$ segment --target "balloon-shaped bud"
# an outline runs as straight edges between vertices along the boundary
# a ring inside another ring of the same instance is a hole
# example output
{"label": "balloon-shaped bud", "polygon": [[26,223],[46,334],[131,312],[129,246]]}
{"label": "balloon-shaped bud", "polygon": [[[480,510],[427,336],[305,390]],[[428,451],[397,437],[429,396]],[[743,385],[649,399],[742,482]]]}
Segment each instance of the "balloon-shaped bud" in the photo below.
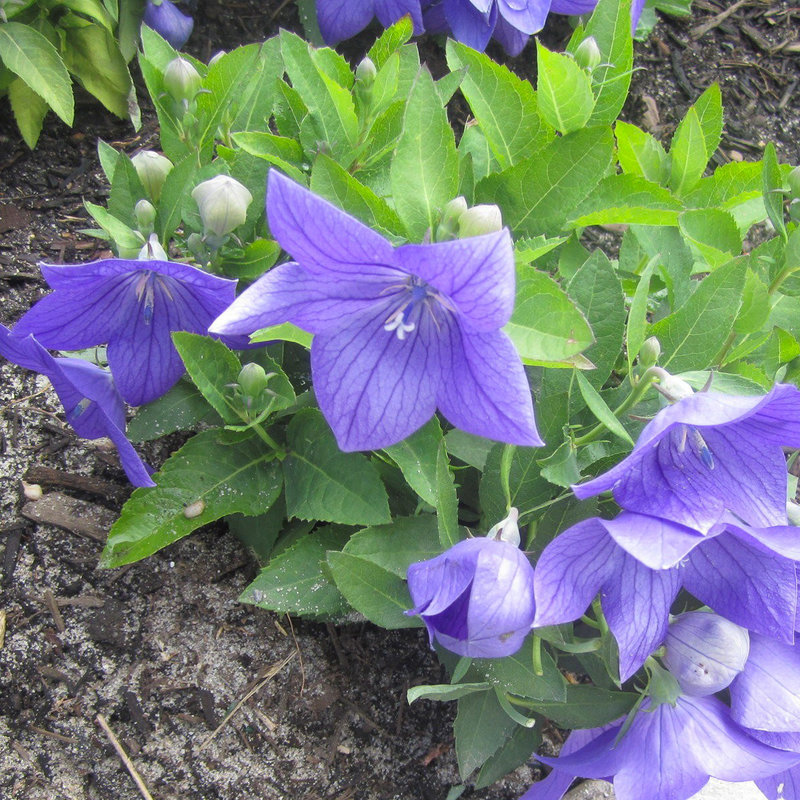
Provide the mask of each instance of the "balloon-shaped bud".
{"label": "balloon-shaped bud", "polygon": [[148,236],[152,233],[154,227],[156,216],[156,209],[147,199],[141,199],[135,204],[134,213],[138,229],[143,235]]}
{"label": "balloon-shaped bud", "polygon": [[255,363],[247,363],[242,368],[238,376],[237,381],[243,393],[247,396],[254,398],[258,398],[267,387],[269,379],[263,367]]}
{"label": "balloon-shaped bud", "polygon": [[589,36],[583,40],[577,48],[574,54],[575,59],[579,66],[586,70],[591,71],[601,64],[602,55],[597,42],[593,36]]}
{"label": "balloon-shaped bud", "polygon": [[138,254],[138,260],[145,261],[151,260],[164,261],[169,261],[168,255],[162,246],[156,233],[151,233],[147,241]]}
{"label": "balloon-shaped bud", "polygon": [[661,346],[658,338],[651,336],[642,344],[639,353],[639,363],[644,369],[655,365],[660,357],[661,351]]}
{"label": "balloon-shaped bud", "polygon": [[502,216],[498,206],[491,204],[481,204],[471,207],[461,215],[458,220],[459,238],[465,238],[499,232],[503,228]]}
{"label": "balloon-shaped bud", "polygon": [[677,680],[685,694],[692,696],[703,696],[712,694],[726,688],[743,669],[748,658],[750,645],[748,631],[714,613],[696,611],[680,615],[670,624],[665,643],[664,663]]}
{"label": "balloon-shaped bud", "polygon": [[492,539],[509,543],[516,547],[520,545],[521,539],[518,525],[519,513],[517,508],[512,507],[509,510],[508,516],[496,524],[487,532],[486,537]]}
{"label": "balloon-shaped bud", "polygon": [[220,174],[197,185],[192,192],[192,197],[197,203],[205,233],[220,237],[227,235],[244,223],[248,207],[253,199],[249,190],[239,182],[229,176]]}
{"label": "balloon-shaped bud", "polygon": [[355,71],[356,79],[365,87],[371,87],[374,82],[377,75],[377,70],[375,64],[369,57],[365,57],[358,64]]}
{"label": "balloon-shaped bud", "polygon": [[166,90],[173,99],[179,103],[192,101],[200,90],[202,83],[202,78],[192,63],[186,59],[179,57],[170,62],[166,67],[163,78],[163,83]]}
{"label": "balloon-shaped bud", "polygon": [[157,202],[160,197],[163,186],[167,176],[173,168],[173,163],[166,157],[154,151],[144,150],[133,156],[131,160],[141,182],[149,197],[153,202]]}
{"label": "balloon-shaped bud", "polygon": [[466,200],[463,196],[459,196],[448,202],[443,208],[439,223],[436,230],[436,241],[444,241],[454,239],[458,237],[458,226],[461,215],[467,211],[468,207]]}

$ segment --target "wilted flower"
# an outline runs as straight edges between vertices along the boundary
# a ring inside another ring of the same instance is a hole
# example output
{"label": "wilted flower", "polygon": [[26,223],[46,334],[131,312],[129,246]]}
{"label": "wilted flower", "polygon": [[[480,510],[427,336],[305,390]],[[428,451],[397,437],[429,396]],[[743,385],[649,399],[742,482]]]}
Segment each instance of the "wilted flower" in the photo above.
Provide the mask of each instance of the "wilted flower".
{"label": "wilted flower", "polygon": [[468,239],[395,248],[385,239],[344,212],[273,170],[269,177],[267,208],[270,231],[284,249],[298,260],[276,266],[243,293],[209,329],[216,334],[243,334],[288,321],[316,335],[311,346],[311,370],[317,400],[343,451],[381,449],[402,440],[423,425],[439,408],[452,424],[474,434],[522,445],[538,445],[530,390],[517,352],[501,327],[509,320],[514,304],[514,256],[508,231]]}
{"label": "wilted flower", "polygon": [[492,658],[507,656],[517,651],[530,630],[535,611],[533,591],[533,568],[524,554],[513,544],[493,538],[482,537],[461,541],[436,558],[410,565],[408,572],[408,585],[415,607],[405,614],[420,616],[426,625],[431,643],[436,640],[445,648],[462,656]]}
{"label": "wilted flower", "polygon": [[61,350],[77,350],[108,343],[107,358],[118,389],[124,400],[133,405],[142,405],[164,394],[183,374],[184,366],[171,340],[171,331],[206,332],[209,323],[234,299],[236,281],[216,277],[188,265],[158,260],[107,259],[81,265],[41,265],[42,275],[55,291],[38,302],[19,321],[13,331],[18,336],[33,334],[44,347]]}
{"label": "wilted flower", "polygon": [[632,452],[611,470],[590,481],[573,487],[576,496],[582,499],[610,490],[619,505],[627,510],[660,517],[705,534],[729,512],[749,525],[760,527],[787,525],[786,500],[787,473],[783,447],[800,447],[800,390],[790,385],[778,384],[765,396],[736,396],[713,392],[698,392],[665,408],[644,428]]}
{"label": "wilted flower", "polygon": [[131,482],[137,486],[154,486],[149,471],[125,436],[125,412],[123,402],[108,371],[81,359],[69,358],[55,358],[32,336],[18,336],[0,324],[0,354],[22,367],[45,375],[50,381],[65,409],[67,420],[79,436],[89,439],[108,437],[117,448],[122,466]]}
{"label": "wilted flower", "polygon": [[157,202],[160,197],[163,186],[167,176],[174,166],[168,158],[153,151],[143,150],[133,156],[131,161],[143,186],[152,201]]}
{"label": "wilted flower", "polygon": [[205,233],[220,237],[227,235],[244,223],[248,208],[253,198],[249,190],[238,181],[228,175],[220,174],[197,185],[191,193],[198,206]]}
{"label": "wilted flower", "polygon": [[[584,741],[590,735],[593,739],[578,749],[555,758],[537,756],[538,760],[553,767],[554,771],[566,776],[612,780],[617,800],[688,800],[703,788],[711,776],[726,781],[747,781],[762,778],[792,767],[800,761],[800,755],[771,747],[755,739],[732,720],[730,710],[716,698],[679,696],[673,703],[659,703],[647,697],[626,733],[619,739],[623,721],[604,728],[578,732]],[[549,779],[531,787],[519,800],[559,800],[568,788],[566,781],[548,783]]]}
{"label": "wilted flower", "polygon": [[194,23],[192,17],[184,14],[169,0],[147,0],[143,18],[143,22],[162,36],[173,48],[180,50],[192,32]]}
{"label": "wilted flower", "polygon": [[317,0],[316,4],[319,27],[325,42],[330,45],[334,45],[343,40],[352,37],[368,26],[375,16],[385,28],[409,14],[414,24],[415,35],[423,32],[420,0]]}
{"label": "wilted flower", "polygon": [[[718,613],[741,626],[786,642],[793,641],[797,603],[796,561],[798,550],[796,529],[783,527],[754,530],[735,525],[721,526],[707,539],[668,521],[625,512],[612,521],[594,518],[577,523],[548,544],[537,562],[535,584],[537,606],[536,627],[567,623],[579,618],[599,591],[603,613],[619,645],[621,678],[625,680],[637,670],[666,636],[670,607],[681,587]],[[644,564],[620,546],[625,534],[637,535],[654,551],[656,568]],[[675,565],[670,568],[658,568],[661,556],[670,553]],[[689,542],[683,550],[671,550],[675,541]],[[778,552],[764,545],[770,541]]]}
{"label": "wilted flower", "polygon": [[670,624],[665,641],[664,663],[677,680],[683,692],[691,696],[706,696],[725,689],[743,669],[748,656],[750,643],[748,631],[716,614],[698,611],[681,614]]}

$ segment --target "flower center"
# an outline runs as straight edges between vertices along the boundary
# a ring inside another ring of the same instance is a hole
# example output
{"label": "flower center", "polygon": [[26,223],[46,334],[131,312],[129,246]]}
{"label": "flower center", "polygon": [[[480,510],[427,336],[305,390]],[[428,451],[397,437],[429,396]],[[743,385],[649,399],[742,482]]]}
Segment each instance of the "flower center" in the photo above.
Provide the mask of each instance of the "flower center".
{"label": "flower center", "polygon": [[161,288],[168,299],[172,300],[173,298],[167,282],[164,277],[150,270],[140,272],[135,288],[136,299],[142,303],[142,314],[146,325],[150,325],[152,321],[154,310],[154,296],[156,284]]}
{"label": "flower center", "polygon": [[407,335],[416,329],[424,309],[428,310],[435,323],[434,307],[438,305],[447,306],[442,297],[433,288],[416,276],[412,275],[402,285],[389,287],[392,289],[399,289],[398,297],[399,303],[386,320],[383,327],[385,331],[390,332],[394,331],[398,339],[402,341],[406,339]]}
{"label": "flower center", "polygon": [[692,450],[697,454],[704,466],[710,470],[713,470],[715,466],[713,455],[702,435],[696,428],[684,425],[681,431],[681,438],[678,445],[678,453],[684,453],[687,443],[690,439]]}

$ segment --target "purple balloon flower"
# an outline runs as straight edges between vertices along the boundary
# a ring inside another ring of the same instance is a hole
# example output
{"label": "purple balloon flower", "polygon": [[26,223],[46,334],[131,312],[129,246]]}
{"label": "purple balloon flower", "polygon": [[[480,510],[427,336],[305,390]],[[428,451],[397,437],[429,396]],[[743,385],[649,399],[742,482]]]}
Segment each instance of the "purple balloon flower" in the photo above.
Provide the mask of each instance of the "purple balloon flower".
{"label": "purple balloon flower", "polygon": [[388,27],[404,16],[409,15],[414,23],[414,33],[418,35],[423,32],[422,15],[419,0],[317,0],[317,17],[321,33],[326,43],[332,45],[355,35],[366,28],[375,16],[384,27]]}
{"label": "purple balloon flower", "polygon": [[89,362],[73,358],[55,358],[31,336],[19,337],[0,324],[0,355],[24,368],[39,372],[48,378],[65,409],[67,420],[79,436],[89,439],[109,437],[117,448],[123,468],[132,484],[138,486],[155,486],[149,471],[125,436],[125,414],[123,401],[115,387],[110,373]]}
{"label": "purple balloon flower", "polygon": [[158,33],[175,49],[180,50],[188,39],[193,29],[194,22],[192,17],[184,14],[169,0],[162,0],[157,3],[152,0],[147,0],[143,18],[143,22]]}
{"label": "purple balloon flower", "polygon": [[610,490],[619,505],[627,510],[657,516],[706,534],[730,512],[747,524],[756,527],[787,525],[786,506],[787,473],[783,447],[800,447],[800,391],[794,386],[778,384],[765,396],[735,396],[712,392],[696,393],[665,408],[644,428],[633,451],[621,462],[603,475],[572,488],[581,500]]}
{"label": "purple balloon flower", "polygon": [[[618,545],[612,532],[621,522],[629,529],[671,525],[665,521],[625,512],[612,521],[594,518],[577,523],[548,544],[537,562],[535,578],[536,611],[535,628],[576,621],[600,591],[602,610],[619,645],[621,678],[626,681],[641,665],[666,636],[670,607],[681,586],[718,613],[741,626],[786,642],[793,642],[797,604],[796,561],[776,552],[740,526],[728,526],[710,538],[694,537],[698,545],[686,552],[673,568],[651,569]],[[779,529],[779,540],[797,531]],[[693,536],[685,528],[682,535]]]}
{"label": "purple balloon flower", "polygon": [[508,322],[514,305],[515,285],[513,249],[508,231],[439,243],[393,247],[386,239],[344,212],[273,170],[269,175],[267,209],[270,230],[282,247],[298,261],[276,266],[243,293],[209,328],[214,334],[241,334],[288,321],[316,335],[311,346],[311,370],[317,400],[343,451],[381,449],[402,440],[423,425],[439,409],[453,425],[476,435],[522,445],[541,446],[534,420],[531,394],[519,356],[501,327]]}
{"label": "purple balloon flower", "polygon": [[[687,800],[701,790],[711,777],[726,781],[745,781],[763,778],[789,768],[800,762],[800,755],[771,747],[753,738],[732,720],[729,709],[714,697],[681,697],[673,704],[663,703],[656,706],[650,698],[646,698],[627,732],[617,743],[622,721],[611,727],[585,732],[595,737],[578,750],[553,758],[537,756],[539,760],[553,767],[555,771],[567,776],[613,780],[616,800]],[[544,782],[532,786],[519,800],[560,800],[566,790],[564,783]]]}
{"label": "purple balloon flower", "polygon": [[185,371],[170,335],[173,330],[206,333],[208,326],[234,299],[236,281],[217,277],[185,264],[154,260],[107,259],[82,265],[41,265],[42,273],[54,292],[41,300],[19,320],[14,329],[15,336],[34,335],[43,347],[61,350],[77,350],[107,343],[109,365],[122,398],[131,405],[143,405],[161,396],[173,386]]}
{"label": "purple balloon flower", "polygon": [[519,548],[505,541],[481,537],[461,541],[436,558],[410,565],[408,572],[408,585],[415,607],[405,614],[421,616],[427,628],[431,643],[436,639],[443,647],[465,657],[496,658],[510,655],[517,651],[530,630],[535,611],[533,588],[534,569]]}

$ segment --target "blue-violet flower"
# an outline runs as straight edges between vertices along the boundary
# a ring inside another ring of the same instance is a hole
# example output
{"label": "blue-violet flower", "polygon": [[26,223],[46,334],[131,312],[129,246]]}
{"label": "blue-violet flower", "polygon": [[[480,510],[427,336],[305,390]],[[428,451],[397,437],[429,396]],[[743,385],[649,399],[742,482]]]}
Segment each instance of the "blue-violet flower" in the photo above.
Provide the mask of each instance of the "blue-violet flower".
{"label": "blue-violet flower", "polygon": [[368,26],[374,17],[386,28],[408,14],[413,21],[415,34],[423,33],[422,17],[419,0],[316,0],[318,22],[323,38],[327,44],[334,45],[343,40],[352,37]]}
{"label": "blue-violet flower", "polygon": [[188,39],[193,29],[194,22],[191,16],[183,14],[171,0],[161,0],[157,3],[153,0],[147,0],[143,18],[143,22],[162,36],[174,48],[180,50]]}

